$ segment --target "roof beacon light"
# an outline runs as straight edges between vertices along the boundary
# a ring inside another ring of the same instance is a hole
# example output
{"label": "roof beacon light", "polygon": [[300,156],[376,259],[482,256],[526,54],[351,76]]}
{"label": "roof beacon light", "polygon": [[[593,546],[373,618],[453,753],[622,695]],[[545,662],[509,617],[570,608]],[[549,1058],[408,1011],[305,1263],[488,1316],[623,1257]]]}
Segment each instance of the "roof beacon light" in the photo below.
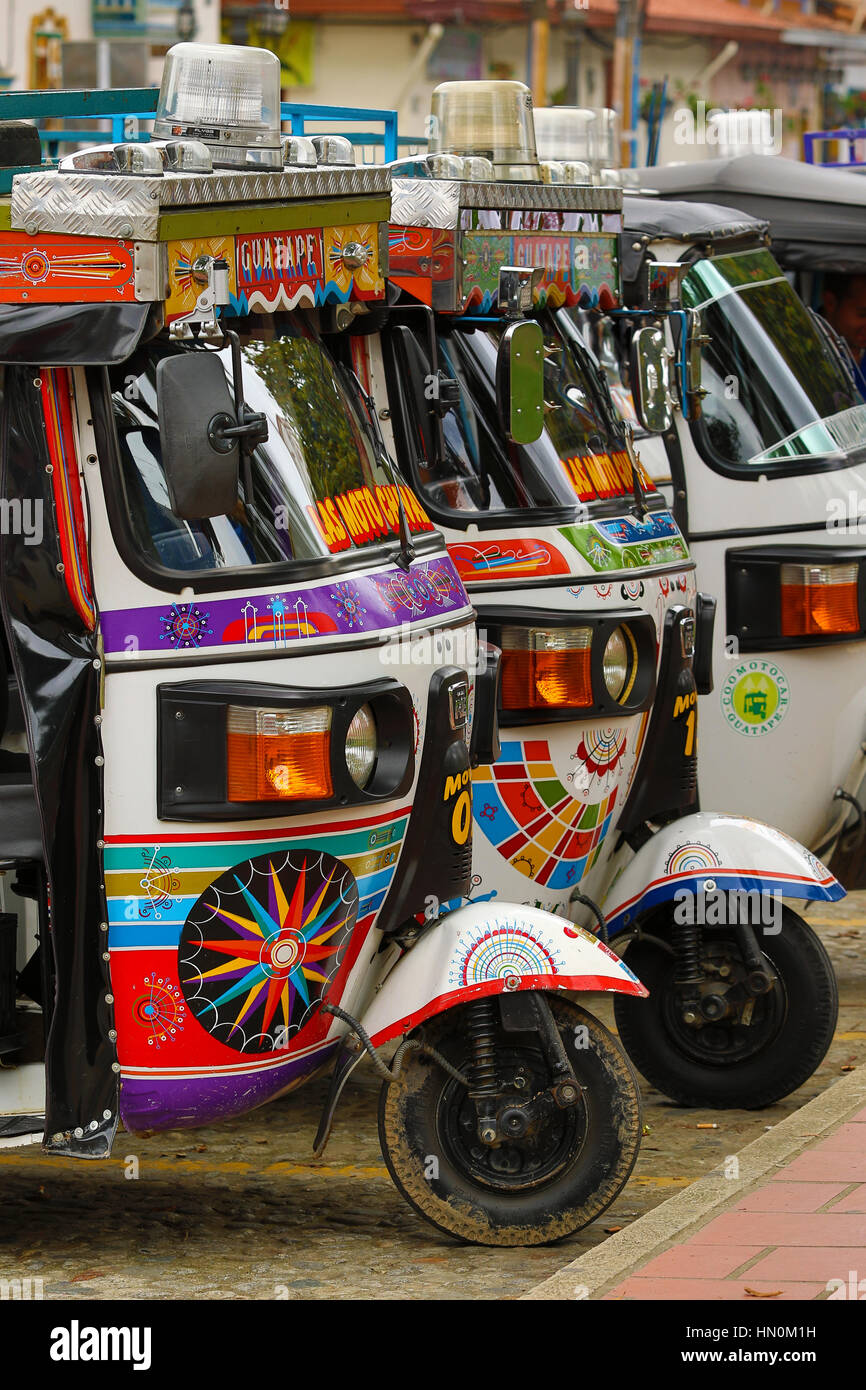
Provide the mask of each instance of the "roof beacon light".
{"label": "roof beacon light", "polygon": [[213,163],[210,150],[201,140],[175,140],[166,141],[161,147],[161,154],[165,171],[169,173],[212,173]]}
{"label": "roof beacon light", "polygon": [[530,91],[524,84],[514,81],[489,80],[444,82],[432,94],[428,149],[431,154],[457,154],[466,157],[480,156],[492,162],[497,177],[505,180],[538,182],[540,178],[532,116],[532,100]]}
{"label": "roof beacon light", "polygon": [[211,149],[215,166],[238,168],[253,165],[282,168],[280,121],[280,60],[268,50],[240,46],[181,43],[170,48],[166,57],[153,131],[155,137],[199,139]]}
{"label": "roof beacon light", "polygon": [[599,121],[597,112],[591,109],[567,106],[537,108],[534,113],[535,134],[539,159],[546,161],[580,161],[592,167],[597,167]]}
{"label": "roof beacon light", "polygon": [[426,162],[430,176],[437,179],[462,180],[465,176],[465,162],[460,156],[451,154],[431,154],[427,156]]}

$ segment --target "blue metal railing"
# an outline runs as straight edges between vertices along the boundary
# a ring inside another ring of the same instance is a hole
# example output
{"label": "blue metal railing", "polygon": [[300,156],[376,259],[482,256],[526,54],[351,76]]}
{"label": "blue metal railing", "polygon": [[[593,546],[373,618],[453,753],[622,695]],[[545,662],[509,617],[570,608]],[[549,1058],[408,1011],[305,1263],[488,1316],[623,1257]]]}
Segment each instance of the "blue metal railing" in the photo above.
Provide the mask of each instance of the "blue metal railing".
{"label": "blue metal railing", "polygon": [[[101,136],[114,142],[150,140],[149,132],[140,130],[139,122],[153,119],[158,99],[158,87],[85,91],[76,90],[0,93],[0,120],[25,119],[37,122],[56,119],[111,120],[111,133],[82,128],[40,129],[44,155],[49,161],[57,159],[60,145],[90,143]],[[399,146],[424,145],[424,139],[398,136],[397,112],[393,110],[308,104],[289,101],[281,103],[281,122],[289,125],[293,134],[306,134],[307,124],[364,122],[382,126],[382,132],[363,130],[347,133],[354,145],[383,147],[385,162],[397,159]]]}
{"label": "blue metal railing", "polygon": [[[804,132],[804,158],[806,163],[823,167],[843,169],[853,167],[863,167],[866,163],[866,159],[857,158],[855,146],[858,141],[866,141],[866,128],[840,128],[835,130]],[[832,161],[815,158],[815,145],[829,140],[834,140],[848,145],[848,161]]]}

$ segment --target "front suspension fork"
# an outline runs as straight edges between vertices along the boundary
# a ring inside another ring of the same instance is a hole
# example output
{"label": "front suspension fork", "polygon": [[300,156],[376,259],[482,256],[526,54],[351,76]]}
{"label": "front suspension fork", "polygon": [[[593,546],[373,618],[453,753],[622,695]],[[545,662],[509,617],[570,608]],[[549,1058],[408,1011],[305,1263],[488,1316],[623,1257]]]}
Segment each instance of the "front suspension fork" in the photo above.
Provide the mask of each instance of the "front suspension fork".
{"label": "front suspension fork", "polygon": [[498,1020],[497,1000],[493,998],[482,999],[469,1006],[468,1028],[472,1047],[472,1060],[468,1069],[469,1093],[475,1103],[479,1138],[485,1145],[493,1145],[503,1138],[522,1138],[537,1121],[539,1106],[552,1100],[558,1108],[564,1109],[577,1104],[581,1097],[581,1087],[575,1077],[549,1003],[543,993],[533,992],[525,994],[519,1003],[528,1007],[525,1026],[539,1035],[552,1080],[547,1090],[523,1103],[512,1104],[500,1109],[501,1089],[497,1066],[495,1043]]}

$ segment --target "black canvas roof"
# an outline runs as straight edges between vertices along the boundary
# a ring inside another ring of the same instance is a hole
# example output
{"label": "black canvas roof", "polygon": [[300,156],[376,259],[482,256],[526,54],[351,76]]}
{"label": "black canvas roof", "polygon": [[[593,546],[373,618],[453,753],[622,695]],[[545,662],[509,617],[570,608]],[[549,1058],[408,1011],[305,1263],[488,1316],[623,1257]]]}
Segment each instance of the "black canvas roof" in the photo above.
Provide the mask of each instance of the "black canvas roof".
{"label": "black canvas roof", "polygon": [[656,189],[665,200],[676,199],[675,207],[687,202],[703,203],[708,200],[769,221],[774,255],[788,269],[866,271],[866,178],[841,170],[827,169],[778,156],[746,155],[727,159],[708,159],[685,164],[634,171],[641,188]]}
{"label": "black canvas roof", "polygon": [[761,238],[766,230],[766,222],[724,206],[704,201],[671,201],[666,198],[633,196],[624,191],[623,206],[623,225],[627,231],[646,235],[652,238],[673,238],[691,242],[736,239],[750,235]]}

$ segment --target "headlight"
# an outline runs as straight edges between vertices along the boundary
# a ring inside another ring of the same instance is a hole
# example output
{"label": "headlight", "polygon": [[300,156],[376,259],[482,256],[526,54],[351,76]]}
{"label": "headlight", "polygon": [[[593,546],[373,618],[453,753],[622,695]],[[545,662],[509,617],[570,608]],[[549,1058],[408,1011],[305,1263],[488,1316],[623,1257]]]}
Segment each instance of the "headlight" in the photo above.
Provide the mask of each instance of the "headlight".
{"label": "headlight", "polygon": [[346,736],[345,753],[347,766],[354,782],[360,788],[364,788],[370,779],[375,764],[377,752],[377,733],[375,719],[369,705],[364,703],[358,710],[351,721]]}
{"label": "headlight", "polygon": [[609,636],[603,654],[603,674],[606,687],[611,698],[619,700],[625,687],[629,672],[629,645],[622,627],[617,627]]}

